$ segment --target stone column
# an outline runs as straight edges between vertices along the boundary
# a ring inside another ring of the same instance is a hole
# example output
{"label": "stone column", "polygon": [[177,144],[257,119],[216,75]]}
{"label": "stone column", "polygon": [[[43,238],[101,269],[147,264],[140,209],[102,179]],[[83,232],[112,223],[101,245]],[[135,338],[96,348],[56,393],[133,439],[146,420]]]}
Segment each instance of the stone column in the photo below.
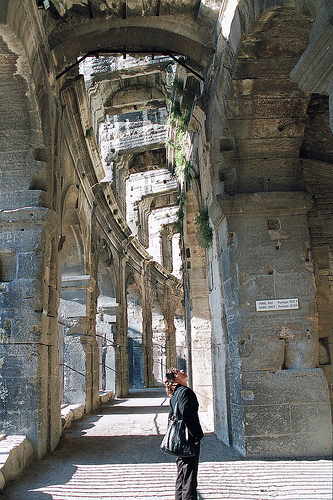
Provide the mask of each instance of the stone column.
{"label": "stone column", "polygon": [[164,316],[165,328],[165,344],[166,364],[166,368],[175,367],[177,366],[176,346],[176,342],[174,318],[177,307],[172,291],[172,286],[167,279],[165,287],[163,304],[162,311]]}
{"label": "stone column", "polygon": [[143,336],[142,341],[143,347],[144,379],[146,387],[154,387],[153,362],[153,341],[152,318],[152,309],[153,299],[147,266],[145,264],[144,273],[142,280],[142,315],[143,323],[142,328]]}
{"label": "stone column", "polygon": [[103,304],[102,308],[103,318],[103,322],[98,324],[99,330],[98,330],[103,336],[102,347],[103,345],[103,358],[102,365],[105,370],[105,386],[102,390],[116,392],[115,382],[116,384],[115,369],[115,349],[114,345],[116,337],[116,314],[118,305],[113,298],[114,303],[111,305],[107,305]]}
{"label": "stone column", "polygon": [[184,281],[186,308],[186,325],[188,345],[188,362],[189,382],[197,394],[201,410],[206,411],[212,410],[213,397],[212,392],[212,329],[206,275],[208,278],[211,272],[210,267],[206,267],[206,251],[195,222],[199,207],[193,190],[188,190],[186,197],[186,256],[184,276]]}
{"label": "stone column", "polygon": [[119,295],[117,298],[118,305],[116,317],[117,326],[116,341],[116,389],[117,397],[123,397],[128,395],[129,389],[128,371],[127,328],[127,305],[126,282],[126,259],[124,255],[119,255],[119,270],[118,285],[117,287]]}
{"label": "stone column", "polygon": [[58,442],[61,434],[57,333],[57,310],[59,299],[57,276],[58,218],[53,211],[38,206],[13,210],[5,210],[0,213],[0,376],[0,432],[7,434],[26,434],[32,443],[37,457],[54,448]]}
{"label": "stone column", "polygon": [[149,216],[151,212],[151,208],[152,200],[151,196],[143,198],[139,201],[138,206],[138,220],[139,224],[138,231],[138,238],[141,244],[147,249],[149,245],[149,228],[148,224]]}
{"label": "stone column", "polygon": [[161,237],[162,251],[162,256],[163,262],[162,260],[163,267],[172,273],[173,269],[173,264],[172,243],[172,239],[174,234],[174,230],[173,228],[174,224],[170,225],[164,225],[160,232]]}
{"label": "stone column", "polygon": [[231,431],[233,446],[244,455],[262,457],[330,455],[331,446],[331,433],[330,410],[326,379],[322,370],[318,368],[317,318],[315,289],[312,265],[307,259],[309,242],[307,215],[312,203],[308,194],[299,192],[267,192],[218,197],[218,202],[227,222],[221,217],[217,231],[221,247],[221,266],[223,305],[226,315],[226,326],[228,333],[230,396],[229,402]]}

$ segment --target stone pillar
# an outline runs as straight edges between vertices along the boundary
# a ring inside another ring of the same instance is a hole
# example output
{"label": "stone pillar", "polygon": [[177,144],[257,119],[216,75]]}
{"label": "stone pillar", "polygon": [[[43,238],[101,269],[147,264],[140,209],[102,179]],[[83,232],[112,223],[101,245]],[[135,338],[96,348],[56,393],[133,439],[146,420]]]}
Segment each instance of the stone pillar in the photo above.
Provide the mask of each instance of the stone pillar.
{"label": "stone pillar", "polygon": [[186,260],[184,276],[184,281],[186,308],[185,312],[186,316],[186,324],[188,344],[188,361],[189,383],[193,388],[197,395],[201,410],[207,411],[212,409],[213,396],[212,391],[212,356],[211,352],[212,338],[211,318],[209,304],[206,276],[210,275],[210,267],[206,268],[206,251],[195,222],[199,207],[193,190],[188,190],[186,197]]}
{"label": "stone pillar", "polygon": [[330,409],[326,379],[322,370],[318,368],[318,338],[314,279],[312,265],[306,258],[309,241],[307,213],[312,203],[308,193],[294,192],[267,192],[218,197],[218,202],[227,222],[221,217],[217,231],[221,247],[221,262],[222,290],[228,337],[230,396],[229,404],[232,444],[242,454],[250,457],[317,456],[329,455],[331,448],[331,432]]}
{"label": "stone pillar", "polygon": [[152,309],[153,299],[151,287],[149,279],[149,275],[147,272],[147,266],[145,266],[144,275],[142,278],[142,315],[143,323],[142,328],[143,336],[142,340],[143,346],[143,351],[144,377],[145,387],[154,387],[153,362],[153,340],[152,317]]}
{"label": "stone pillar", "polygon": [[127,347],[128,343],[127,338],[127,309],[126,274],[126,259],[123,255],[119,255],[119,271],[118,284],[117,288],[119,295],[117,298],[118,305],[116,317],[117,328],[116,337],[116,389],[117,397],[122,397],[127,396],[129,391],[128,368],[128,351]]}
{"label": "stone pillar", "polygon": [[162,311],[164,316],[165,328],[165,344],[166,364],[166,368],[175,367],[177,366],[176,345],[176,340],[174,318],[177,307],[174,296],[173,297],[171,284],[170,284],[167,279],[165,287],[163,304]]}
{"label": "stone pillar", "polygon": [[116,369],[115,371],[116,363],[116,358],[115,354],[114,341],[116,337],[116,323],[110,323],[110,331],[106,338],[105,355],[105,390],[108,391],[112,390],[115,395],[116,392]]}
{"label": "stone pillar", "polygon": [[118,306],[114,298],[109,298],[108,305],[104,304],[101,307],[101,317],[104,318],[97,323],[97,335],[101,335],[102,355],[102,390],[116,392],[115,381],[115,349],[114,344],[116,336],[116,315]]}
{"label": "stone pillar", "polygon": [[151,210],[152,199],[150,195],[147,197],[143,198],[139,201],[138,206],[138,220],[139,224],[138,231],[138,238],[141,244],[147,249],[149,245],[149,227],[148,223]]}
{"label": "stone pillar", "polygon": [[174,234],[174,224],[170,225],[164,225],[160,232],[161,237],[162,251],[162,266],[166,269],[172,274],[173,268],[173,262],[172,241]]}
{"label": "stone pillar", "polygon": [[56,257],[58,244],[58,219],[55,213],[45,208],[31,207],[0,212],[0,381],[0,432],[7,434],[25,434],[32,443],[37,457],[41,457],[46,451],[54,449],[59,440],[61,432],[57,334],[57,322],[56,317],[59,300]]}

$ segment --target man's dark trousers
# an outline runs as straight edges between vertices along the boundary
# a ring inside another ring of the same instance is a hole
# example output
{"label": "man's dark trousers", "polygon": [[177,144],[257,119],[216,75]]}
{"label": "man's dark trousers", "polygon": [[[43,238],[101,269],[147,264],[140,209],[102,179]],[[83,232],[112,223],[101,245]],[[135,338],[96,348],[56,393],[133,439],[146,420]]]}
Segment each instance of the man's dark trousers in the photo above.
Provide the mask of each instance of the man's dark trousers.
{"label": "man's dark trousers", "polygon": [[196,456],[187,458],[182,458],[178,457],[176,460],[177,468],[177,475],[175,493],[175,500],[197,500],[197,478],[198,468],[200,449],[200,442],[196,446]]}

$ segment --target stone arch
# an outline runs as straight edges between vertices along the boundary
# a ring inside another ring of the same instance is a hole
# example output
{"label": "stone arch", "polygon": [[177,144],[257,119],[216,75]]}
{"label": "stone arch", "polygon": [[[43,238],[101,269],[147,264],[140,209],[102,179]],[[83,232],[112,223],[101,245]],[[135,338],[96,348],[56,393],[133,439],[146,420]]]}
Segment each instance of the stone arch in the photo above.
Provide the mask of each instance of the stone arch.
{"label": "stone arch", "polygon": [[[122,21],[115,23],[111,21],[104,23],[99,22],[93,27],[90,22],[86,27],[86,34],[83,26],[80,36],[75,36],[76,42],[74,46],[71,41],[62,41],[74,34],[71,30],[55,33],[49,40],[51,49],[57,62],[59,73],[72,61],[85,54],[93,54],[103,50],[106,54],[109,48],[111,53],[122,54],[124,50],[130,51],[149,54],[153,52],[165,54],[173,53],[188,57],[198,69],[202,70],[207,67],[212,58],[212,51],[210,47],[210,42],[205,31],[188,30],[183,24],[165,20],[163,28],[159,26],[151,27],[147,18],[137,18],[134,25]],[[106,47],[104,41],[108,40]]]}
{"label": "stone arch", "polygon": [[[304,119],[308,103],[308,99],[289,78],[290,72],[306,46],[311,21],[307,18],[301,18],[292,10],[284,8],[277,8],[264,13],[250,28],[247,35],[240,43],[236,57],[228,103],[227,123],[225,129],[225,138],[220,138],[220,148],[225,164],[225,169],[221,168],[221,173],[224,177],[224,188],[226,193],[266,191],[283,191],[292,188],[302,190],[299,162],[299,146],[304,130]],[[232,146],[226,138],[231,136],[235,142]],[[283,28],[284,35],[280,36]],[[235,159],[242,158],[242,162]],[[277,37],[277,28],[280,32]]]}

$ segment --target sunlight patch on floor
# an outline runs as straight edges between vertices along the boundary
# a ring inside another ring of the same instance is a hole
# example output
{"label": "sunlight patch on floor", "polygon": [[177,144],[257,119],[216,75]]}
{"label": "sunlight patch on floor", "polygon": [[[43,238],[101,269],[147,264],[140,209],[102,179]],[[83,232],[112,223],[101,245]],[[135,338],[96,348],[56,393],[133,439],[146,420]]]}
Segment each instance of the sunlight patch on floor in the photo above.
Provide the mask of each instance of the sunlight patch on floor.
{"label": "sunlight patch on floor", "polygon": [[[331,500],[332,488],[332,463],[326,459],[317,461],[250,461],[204,462],[200,463],[198,481],[198,500]],[[141,464],[128,464],[82,465],[75,465],[76,471],[68,483],[48,486],[32,491],[39,491],[51,495],[52,500],[115,500],[119,499],[128,500],[139,498],[143,500],[154,499],[173,500],[176,469],[175,463]]]}

